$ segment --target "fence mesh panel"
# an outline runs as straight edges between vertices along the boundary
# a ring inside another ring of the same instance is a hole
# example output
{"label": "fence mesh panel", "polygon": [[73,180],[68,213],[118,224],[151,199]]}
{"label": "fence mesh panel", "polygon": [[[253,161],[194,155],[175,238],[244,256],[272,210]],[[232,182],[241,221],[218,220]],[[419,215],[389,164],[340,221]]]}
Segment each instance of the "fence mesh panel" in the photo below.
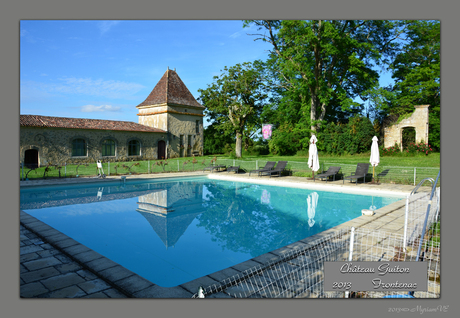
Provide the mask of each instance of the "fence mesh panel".
{"label": "fence mesh panel", "polygon": [[[429,230],[437,220],[439,216],[438,212],[439,206],[438,204],[439,200],[438,191],[435,192],[431,201],[430,200],[430,193],[425,192],[417,193],[408,197],[406,200],[405,230],[404,235],[406,243],[409,245],[419,238],[425,228],[423,228],[427,212],[428,212],[427,224],[424,232],[428,232]],[[430,209],[428,211],[428,204],[430,203]]]}
{"label": "fence mesh panel", "polygon": [[[348,261],[350,244],[351,228],[340,230],[310,244],[305,248],[294,250],[265,265],[256,266],[203,289],[202,298],[323,298],[381,298],[386,296],[405,295],[408,292],[380,291],[369,291],[363,292],[353,291],[349,293],[337,291],[324,291],[324,261]],[[405,253],[403,236],[395,233],[359,228],[355,229],[352,261],[402,261],[411,262],[416,261],[416,256],[419,240],[413,242]],[[417,298],[440,298],[440,244],[431,244],[426,238],[423,242],[423,256],[420,260],[428,263],[428,291],[416,291],[413,296]],[[192,298],[198,298],[197,292]]]}
{"label": "fence mesh panel", "polygon": [[[210,166],[213,158],[209,157],[186,157],[182,158],[167,159],[166,161],[156,160],[131,161],[127,162],[102,162],[103,172],[109,176],[119,175],[159,173],[203,171],[204,168]],[[98,171],[95,162],[67,165],[66,166],[65,162],[47,167],[48,171],[44,171],[46,167],[41,167],[34,170],[20,164],[20,179],[24,180],[28,178],[63,177],[90,176],[98,175]],[[429,177],[434,178],[439,170],[439,168],[420,167],[405,167],[383,166],[378,165],[375,169],[375,179],[380,182],[391,183],[415,184],[424,179]],[[229,166],[240,166],[240,172],[248,172],[258,169],[263,168],[267,162],[272,160],[254,160],[224,159],[218,158],[215,164]],[[285,174],[290,175],[304,177],[310,177],[312,173],[308,166],[307,162],[293,161],[288,160]],[[343,164],[339,162],[321,162],[320,169],[316,174],[326,170],[331,166],[341,166],[340,173],[344,176],[348,176],[355,172],[356,168],[356,164]],[[366,180],[370,181],[373,171],[371,166]]]}

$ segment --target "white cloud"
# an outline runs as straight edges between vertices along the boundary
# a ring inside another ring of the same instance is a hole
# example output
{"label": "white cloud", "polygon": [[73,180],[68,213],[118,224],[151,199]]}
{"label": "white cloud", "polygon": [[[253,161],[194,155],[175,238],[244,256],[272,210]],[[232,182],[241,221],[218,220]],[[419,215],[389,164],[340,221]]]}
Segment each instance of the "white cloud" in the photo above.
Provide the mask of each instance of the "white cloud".
{"label": "white cloud", "polygon": [[52,95],[61,94],[76,95],[99,96],[107,98],[114,98],[118,99],[123,98],[128,98],[134,95],[144,88],[144,86],[136,83],[125,82],[119,81],[98,79],[94,80],[90,78],[80,78],[69,77],[65,78],[59,78],[57,82],[52,83],[31,81],[21,81],[21,100],[29,98],[29,97],[34,98],[34,94],[38,92],[42,95]]}
{"label": "white cloud", "polygon": [[237,37],[241,36],[241,32],[236,32],[229,36],[229,37],[233,38],[237,38]]}
{"label": "white cloud", "polygon": [[99,29],[102,35],[109,31],[112,27],[120,23],[120,21],[101,21],[99,22],[98,22],[97,26]]}
{"label": "white cloud", "polygon": [[81,106],[80,111],[83,112],[119,112],[121,109],[121,107],[116,107],[109,105],[102,105],[98,106],[92,105],[83,105],[85,106]]}
{"label": "white cloud", "polygon": [[59,79],[64,83],[54,85],[51,89],[58,92],[89,95],[110,97],[115,98],[126,97],[126,95],[131,95],[136,93],[141,90],[144,86],[134,83],[128,83],[119,81],[98,79],[94,80],[90,78],[74,78],[70,77]]}

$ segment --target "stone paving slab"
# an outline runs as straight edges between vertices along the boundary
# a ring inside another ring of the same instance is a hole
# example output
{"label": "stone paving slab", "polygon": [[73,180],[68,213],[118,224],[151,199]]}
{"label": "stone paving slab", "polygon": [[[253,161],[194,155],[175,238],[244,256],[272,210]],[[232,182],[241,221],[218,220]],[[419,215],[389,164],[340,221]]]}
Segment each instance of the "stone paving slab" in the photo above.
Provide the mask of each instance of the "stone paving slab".
{"label": "stone paving slab", "polygon": [[165,288],[157,285],[154,285],[133,294],[134,298],[191,298],[194,294],[180,287]]}
{"label": "stone paving slab", "polygon": [[190,292],[193,294],[197,293],[200,286],[207,286],[215,284],[219,282],[208,276],[203,276],[203,277],[196,279],[186,283],[180,285],[180,287],[181,287]]}
{"label": "stone paving slab", "polygon": [[126,278],[124,278],[116,282],[118,286],[131,295],[143,290],[154,285],[154,284],[142,277],[137,275],[133,275]]}
{"label": "stone paving slab", "polygon": [[[124,298],[128,297],[143,298],[190,298],[199,286],[218,282],[253,267],[274,259],[287,252],[310,245],[314,240],[319,239],[337,230],[340,226],[294,243],[270,253],[266,254],[176,287],[166,288],[156,285],[86,247],[33,217],[20,210],[20,272],[21,297],[26,298]],[[251,176],[249,182],[273,183],[294,186],[334,189],[341,191],[371,192],[408,194],[415,187],[404,185],[396,185],[342,184],[341,181],[323,183],[310,181],[305,178],[290,177],[274,178]],[[400,231],[400,224],[404,219],[404,206],[405,202],[402,200],[376,211],[374,216],[369,217],[361,216],[346,226],[378,228],[384,227],[390,231]],[[29,186],[70,183],[115,181],[119,177],[112,177],[104,180],[83,180],[57,180],[21,181],[21,186]],[[206,174],[200,173],[170,173],[167,177],[197,176]],[[230,298],[225,292],[212,295],[210,298]],[[240,180],[248,179],[247,174],[231,176]],[[134,179],[152,178],[152,175],[128,177]],[[209,177],[230,178],[221,174],[215,173]],[[154,177],[165,178],[160,175]]]}
{"label": "stone paving slab", "polygon": [[60,273],[59,271],[52,267],[47,267],[49,268],[46,268],[35,271],[25,273],[21,273],[21,278],[27,283],[32,282],[39,281],[52,277],[54,277],[61,274]]}
{"label": "stone paving slab", "polygon": [[56,265],[60,265],[63,263],[54,257],[45,257],[47,258],[42,258],[35,260],[23,263],[23,264],[27,269],[27,270],[31,271]]}
{"label": "stone paving slab", "polygon": [[102,280],[97,278],[95,279],[90,281],[86,281],[77,285],[79,287],[87,293],[90,294],[102,291],[103,290],[110,289],[108,288],[112,287]]}
{"label": "stone paving slab", "polygon": [[28,298],[34,297],[48,292],[49,291],[42,283],[38,282],[34,282],[27,284],[21,285],[20,289],[20,293],[21,297]]}
{"label": "stone paving slab", "polygon": [[133,275],[135,274],[131,271],[122,266],[118,265],[104,270],[100,270],[99,274],[111,281],[115,282]]}
{"label": "stone paving slab", "polygon": [[[45,242],[40,238],[21,224],[20,229],[22,242],[28,243],[21,247],[20,266],[20,298],[27,298],[127,298],[127,296],[107,283],[91,272],[82,268],[80,264],[74,261],[50,244]],[[33,218],[25,218],[30,221]],[[29,253],[32,250],[39,251]],[[66,239],[65,234],[62,238]]]}
{"label": "stone paving slab", "polygon": [[67,274],[63,274],[56,276],[54,276],[42,281],[43,285],[49,289],[51,291],[52,291],[73,285],[75,285],[85,281],[82,277],[75,273],[65,273]]}

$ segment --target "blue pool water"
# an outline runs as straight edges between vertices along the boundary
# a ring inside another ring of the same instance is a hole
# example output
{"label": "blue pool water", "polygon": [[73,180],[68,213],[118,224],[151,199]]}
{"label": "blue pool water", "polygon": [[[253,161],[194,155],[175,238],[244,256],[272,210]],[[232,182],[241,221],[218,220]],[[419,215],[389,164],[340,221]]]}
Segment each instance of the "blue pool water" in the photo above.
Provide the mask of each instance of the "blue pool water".
{"label": "blue pool water", "polygon": [[211,180],[206,177],[135,181],[129,180],[125,184],[120,181],[108,182],[89,185],[85,184],[21,189],[20,199],[21,209],[79,242],[156,284],[165,287],[172,287],[231,266],[326,230],[360,216],[362,209],[379,208],[402,199],[398,197],[387,197],[360,195],[216,180]]}

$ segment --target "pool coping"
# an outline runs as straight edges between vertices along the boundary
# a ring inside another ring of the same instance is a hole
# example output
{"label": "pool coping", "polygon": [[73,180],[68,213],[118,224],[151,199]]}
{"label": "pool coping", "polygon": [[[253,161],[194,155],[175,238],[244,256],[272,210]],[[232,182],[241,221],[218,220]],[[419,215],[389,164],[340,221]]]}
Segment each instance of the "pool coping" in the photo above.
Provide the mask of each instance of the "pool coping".
{"label": "pool coping", "polygon": [[[240,273],[254,266],[263,265],[276,260],[295,249],[305,248],[312,243],[341,229],[352,227],[363,227],[375,221],[380,220],[405,206],[405,200],[402,199],[375,211],[373,216],[360,216],[352,220],[306,238],[219,271],[201,277],[174,287],[162,287],[157,285],[87,247],[25,212],[20,209],[20,223],[25,227],[76,262],[131,298],[190,298],[197,292],[199,287],[217,284],[224,279]],[[211,178],[218,179],[237,180],[247,182],[280,185],[290,180],[260,180],[239,176],[225,176],[212,173],[172,173],[168,176],[133,176],[128,179],[162,178],[192,177],[207,175]],[[358,191],[362,192],[363,188],[353,190],[354,185],[336,185],[330,184],[328,188]],[[121,180],[118,178],[108,178],[104,179],[94,179],[94,181],[108,181]],[[302,187],[313,186],[294,180],[291,184],[303,185]],[[401,195],[408,195],[407,191],[389,191],[393,193],[397,192]],[[388,190],[374,189],[378,193],[384,194]],[[326,189],[321,183],[314,186]],[[52,181],[47,184],[63,184],[64,182],[56,183]],[[92,182],[85,179],[83,182]],[[31,186],[31,184],[21,186]]]}

